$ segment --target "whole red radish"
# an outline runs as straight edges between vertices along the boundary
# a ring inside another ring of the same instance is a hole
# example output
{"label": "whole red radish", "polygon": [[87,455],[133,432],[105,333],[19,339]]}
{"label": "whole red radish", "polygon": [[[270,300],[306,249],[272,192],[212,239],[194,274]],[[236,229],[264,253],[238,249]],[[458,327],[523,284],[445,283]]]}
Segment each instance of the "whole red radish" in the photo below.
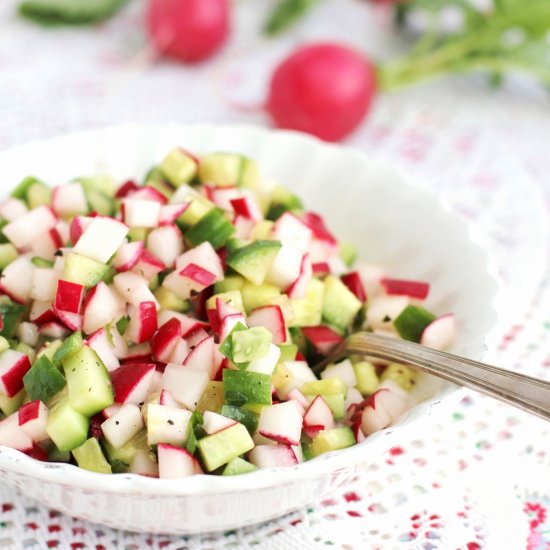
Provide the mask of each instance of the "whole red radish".
{"label": "whole red radish", "polygon": [[278,127],[308,132],[328,141],[337,141],[349,134],[357,127],[368,111],[376,92],[375,67],[362,55],[348,47],[333,43],[317,43],[301,47],[278,66],[272,78],[267,105],[269,113]]}
{"label": "whole red radish", "polygon": [[229,21],[230,17],[228,0],[149,0],[147,15],[147,24],[149,33],[156,49],[162,54],[187,62],[196,62],[208,58],[213,54],[223,45],[227,38],[229,30]]}

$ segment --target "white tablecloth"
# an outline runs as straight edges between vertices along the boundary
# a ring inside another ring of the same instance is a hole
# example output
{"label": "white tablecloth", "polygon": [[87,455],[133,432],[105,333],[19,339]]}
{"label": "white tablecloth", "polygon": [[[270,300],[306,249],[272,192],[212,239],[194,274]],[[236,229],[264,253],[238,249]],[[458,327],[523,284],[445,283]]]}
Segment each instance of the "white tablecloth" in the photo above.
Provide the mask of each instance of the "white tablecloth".
{"label": "white tablecloth", "polygon": [[[468,392],[463,399],[433,420],[430,431],[413,435],[378,461],[370,474],[322,502],[269,524],[229,533],[196,537],[141,536],[102,528],[52,512],[0,486],[0,548],[267,548],[353,548],[546,549],[550,547],[549,429],[546,423]],[[247,0],[236,2],[235,32],[228,48],[211,62],[194,68],[152,59],[142,27],[142,3],[135,0],[120,15],[99,27],[78,29],[40,28],[19,19],[14,12],[16,1],[4,0],[0,7],[0,148],[35,138],[126,121],[183,122],[193,121],[269,123],[260,108],[271,66],[299,41],[330,38],[345,41],[381,58],[390,56],[404,46],[385,25],[385,15],[356,0],[326,0],[307,22],[278,40],[266,40],[258,32],[269,1]],[[369,117],[347,144],[402,168],[421,186],[436,189],[457,214],[471,222],[489,243],[504,284],[499,325],[492,338],[488,361],[542,377],[550,377],[550,243],[549,220],[550,190],[550,106],[544,92],[518,81],[491,91],[481,77],[450,79],[379,97]]]}

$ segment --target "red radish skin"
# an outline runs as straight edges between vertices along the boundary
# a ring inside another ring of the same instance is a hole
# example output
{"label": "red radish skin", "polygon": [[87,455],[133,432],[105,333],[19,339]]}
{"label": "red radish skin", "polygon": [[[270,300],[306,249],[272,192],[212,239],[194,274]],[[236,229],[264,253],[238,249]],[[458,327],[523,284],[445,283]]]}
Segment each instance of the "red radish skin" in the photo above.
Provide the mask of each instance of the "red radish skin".
{"label": "red radish skin", "polygon": [[161,193],[154,188],[149,186],[138,188],[138,189],[128,194],[128,198],[129,197],[136,199],[148,200],[156,202],[164,206],[167,202],[167,198]]}
{"label": "red radish skin", "polygon": [[411,298],[422,300],[426,299],[428,295],[430,287],[428,283],[417,281],[403,280],[399,279],[383,278],[380,282],[388,295],[396,295],[407,296]]}
{"label": "red radish skin", "polygon": [[66,312],[78,314],[80,310],[81,305],[84,292],[84,288],[82,285],[60,279],[58,282],[55,300],[55,308]]}
{"label": "red radish skin", "polygon": [[131,403],[137,405],[144,401],[150,388],[153,378],[153,374],[155,370],[155,365],[151,363],[145,364],[134,364],[128,363],[111,372],[111,379],[115,394],[115,403]]}
{"label": "red radish skin", "polygon": [[180,275],[190,279],[206,287],[212,285],[216,278],[216,275],[190,262],[184,269],[180,271]]}
{"label": "red radish skin", "polygon": [[322,396],[318,395],[313,400],[306,411],[303,418],[303,423],[305,427],[316,427],[320,426],[324,429],[330,429],[334,427],[334,419],[332,411]]}
{"label": "red radish skin", "polygon": [[456,329],[456,324],[454,314],[446,314],[436,319],[425,328],[421,335],[420,343],[425,346],[440,350],[445,350],[451,345],[455,337]]}
{"label": "red radish skin", "polygon": [[358,272],[352,272],[341,276],[341,280],[356,297],[362,302],[366,302],[367,298],[364,287],[362,281]]}
{"label": "red radish skin", "polygon": [[320,325],[315,327],[303,327],[302,331],[304,335],[311,343],[315,348],[317,352],[323,355],[327,355],[339,344],[343,341],[342,337],[327,326]]}
{"label": "red radish skin", "polygon": [[121,185],[118,189],[115,195],[116,198],[124,198],[133,192],[138,190],[139,186],[132,180],[128,180]]}
{"label": "red radish skin", "polygon": [[161,54],[186,62],[198,62],[211,56],[222,47],[228,37],[230,26],[230,8],[228,0],[149,0],[147,15],[147,27],[154,46]]}
{"label": "red radish skin", "polygon": [[286,327],[283,314],[281,308],[276,305],[269,305],[254,309],[248,316],[247,321],[250,327],[255,327],[262,326],[268,329],[273,334],[273,344],[278,345],[284,343],[286,340]]}
{"label": "red radish skin", "polygon": [[312,212],[306,212],[303,217],[303,221],[312,229],[314,238],[328,243],[332,245],[338,245],[337,241],[327,228],[322,217]]}
{"label": "red radish skin", "polygon": [[26,354],[7,349],[0,357],[0,388],[2,392],[9,397],[16,395],[23,387],[23,378],[31,366],[29,358]]}
{"label": "red radish skin", "polygon": [[255,221],[260,221],[263,217],[260,209],[254,200],[251,196],[246,196],[229,200],[231,204],[236,214],[237,214],[246,218]]}
{"label": "red radish skin", "polygon": [[277,127],[305,131],[327,141],[338,141],[345,137],[356,129],[368,112],[376,92],[375,68],[366,58],[359,53],[345,46],[326,42],[302,46],[279,65],[272,77],[267,104],[267,108]]}
{"label": "red radish skin", "polygon": [[173,318],[161,327],[154,336],[151,342],[152,355],[157,361],[167,362],[171,354],[182,335],[182,329],[181,324],[178,319]]}
{"label": "red radish skin", "polygon": [[141,241],[134,241],[136,242],[125,243],[120,246],[114,258],[113,263],[119,273],[120,272],[131,270],[141,258],[144,248],[144,243]]}
{"label": "red radish skin", "polygon": [[170,204],[162,206],[160,212],[159,221],[159,225],[161,226],[173,224],[185,211],[189,207],[190,203],[185,203],[183,204]]}
{"label": "red radish skin", "polygon": [[327,262],[319,262],[317,263],[313,263],[312,266],[313,275],[317,276],[321,276],[330,274],[330,268]]}

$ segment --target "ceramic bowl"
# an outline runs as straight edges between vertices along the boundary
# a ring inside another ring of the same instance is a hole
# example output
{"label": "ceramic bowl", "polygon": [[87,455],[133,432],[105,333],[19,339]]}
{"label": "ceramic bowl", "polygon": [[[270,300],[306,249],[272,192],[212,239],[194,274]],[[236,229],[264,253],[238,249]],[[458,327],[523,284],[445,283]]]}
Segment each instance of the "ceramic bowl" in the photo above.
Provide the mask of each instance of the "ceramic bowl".
{"label": "ceramic bowl", "polygon": [[[386,266],[392,276],[431,281],[431,292],[426,306],[438,313],[454,312],[460,329],[453,351],[477,360],[483,356],[487,336],[496,319],[493,306],[497,285],[490,272],[487,252],[473,240],[466,225],[447,211],[434,196],[410,184],[394,167],[380,164],[355,151],[325,143],[297,133],[242,126],[201,125],[122,126],[73,134],[19,146],[0,154],[0,180],[6,192],[29,173],[54,185],[81,175],[108,173],[121,180],[141,177],[175,145],[200,153],[219,150],[240,152],[257,160],[264,176],[287,186],[302,198],[309,209],[322,213],[337,236],[357,246],[361,258]],[[411,433],[422,438],[423,420],[437,414],[438,404],[458,391],[458,387],[426,375],[419,380],[417,396],[422,401],[394,425],[351,448],[331,453],[294,467],[262,470],[246,475],[231,477],[197,476],[180,480],[159,480],[129,474],[109,475],[92,473],[70,465],[38,462],[15,450],[0,447],[0,479],[47,506],[90,521],[122,529],[145,532],[190,534],[235,528],[275,518],[317,500],[369,468],[371,462]]]}

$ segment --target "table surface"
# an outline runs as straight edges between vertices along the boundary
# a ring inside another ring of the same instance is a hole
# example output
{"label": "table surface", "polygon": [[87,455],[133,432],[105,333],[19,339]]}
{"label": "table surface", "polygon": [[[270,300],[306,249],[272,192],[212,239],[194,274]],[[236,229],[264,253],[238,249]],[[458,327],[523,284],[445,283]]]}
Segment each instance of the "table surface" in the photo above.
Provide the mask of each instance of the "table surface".
{"label": "table surface", "polygon": [[[469,392],[427,424],[426,432],[413,435],[378,460],[369,474],[324,501],[268,524],[223,534],[188,537],[144,536],[104,529],[44,508],[0,486],[0,548],[253,548],[352,548],[550,549],[549,429],[547,423]],[[380,58],[395,54],[404,46],[387,25],[387,14],[354,0],[333,0],[323,3],[307,22],[278,40],[266,40],[258,31],[269,2],[236,1],[235,35],[223,53],[207,64],[191,67],[153,59],[142,30],[142,2],[135,0],[117,17],[94,29],[42,29],[18,19],[14,12],[16,1],[5,0],[0,7],[0,149],[37,137],[128,121],[185,123],[193,121],[269,123],[260,108],[271,66],[299,41],[331,38],[348,42]],[[410,174],[419,186],[436,190],[448,205],[485,237],[496,262],[503,285],[499,307],[499,324],[491,338],[487,361],[539,377],[550,377],[550,289],[549,173],[550,114],[547,96],[535,87],[514,79],[498,90],[490,90],[481,76],[435,82],[379,98],[367,121],[346,143],[373,157],[388,161]]]}

